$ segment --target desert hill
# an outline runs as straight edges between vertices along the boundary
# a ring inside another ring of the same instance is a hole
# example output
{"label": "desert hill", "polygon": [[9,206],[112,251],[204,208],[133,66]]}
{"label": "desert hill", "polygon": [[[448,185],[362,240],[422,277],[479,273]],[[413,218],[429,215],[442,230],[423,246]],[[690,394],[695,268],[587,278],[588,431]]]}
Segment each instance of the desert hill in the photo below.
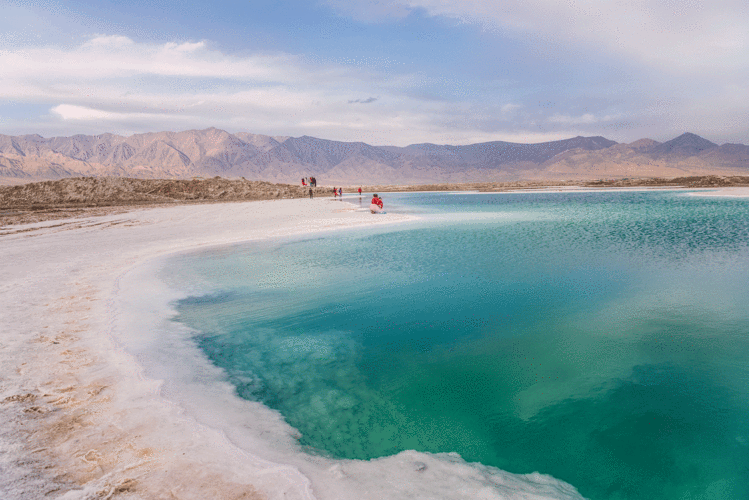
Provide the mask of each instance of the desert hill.
{"label": "desert hill", "polygon": [[0,184],[17,184],[31,181],[83,176],[190,179],[196,177],[238,178],[297,184],[302,177],[316,176],[321,184],[418,184],[440,182],[587,179],[645,177],[672,177],[694,175],[739,175],[749,173],[749,147],[742,144],[717,144],[689,132],[663,143],[644,138],[629,144],[619,144],[603,137],[580,137],[535,144],[522,144],[498,141],[466,145],[415,144],[404,147],[370,145],[360,142],[342,142],[309,137],[274,137],[243,132],[234,134],[215,128],[210,129],[137,134],[127,137],[111,134],[45,138],[38,135],[0,136]]}
{"label": "desert hill", "polygon": [[694,156],[704,151],[710,150],[718,147],[718,145],[701,137],[691,133],[685,133],[665,143],[658,144],[646,151],[652,155],[660,156],[669,155],[674,155],[684,157]]}

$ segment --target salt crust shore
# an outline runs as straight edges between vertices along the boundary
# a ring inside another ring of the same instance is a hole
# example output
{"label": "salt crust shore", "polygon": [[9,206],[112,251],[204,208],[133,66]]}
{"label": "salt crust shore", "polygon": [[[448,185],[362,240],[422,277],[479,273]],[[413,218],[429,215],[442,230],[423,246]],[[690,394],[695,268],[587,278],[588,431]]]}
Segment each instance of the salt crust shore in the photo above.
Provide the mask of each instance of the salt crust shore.
{"label": "salt crust shore", "polygon": [[[137,287],[159,287],[152,274],[156,262],[172,254],[217,245],[408,221],[409,216],[394,214],[374,216],[348,203],[324,199],[236,203],[151,208],[103,216],[0,227],[0,472],[0,498],[126,499],[393,499],[404,498],[507,499],[581,499],[575,488],[542,474],[515,475],[478,464],[467,464],[454,454],[433,455],[409,451],[373,461],[342,461],[302,454],[290,430],[277,413],[257,403],[240,400],[220,378],[219,370],[193,352],[184,352],[185,358],[172,360],[172,381],[162,382],[156,369],[149,372],[140,364],[159,329],[152,322],[169,320],[161,305],[147,302]],[[130,306],[146,311],[142,318],[126,314]],[[169,352],[190,351],[189,343],[180,344]]]}
{"label": "salt crust shore", "polygon": [[702,191],[695,191],[687,193],[691,196],[698,196],[721,197],[749,197],[749,188],[743,187],[727,187],[729,188],[710,189]]}

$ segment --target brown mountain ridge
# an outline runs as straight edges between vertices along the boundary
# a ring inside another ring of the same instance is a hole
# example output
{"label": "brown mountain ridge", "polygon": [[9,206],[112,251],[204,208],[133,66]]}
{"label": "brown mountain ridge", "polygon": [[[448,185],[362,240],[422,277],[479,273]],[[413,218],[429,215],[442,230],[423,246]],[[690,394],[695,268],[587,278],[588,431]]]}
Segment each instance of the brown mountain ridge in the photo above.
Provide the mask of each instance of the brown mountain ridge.
{"label": "brown mountain ridge", "polygon": [[422,183],[532,180],[573,180],[644,177],[674,177],[694,175],[740,175],[749,173],[749,146],[741,144],[717,144],[689,132],[663,143],[647,139],[621,144],[603,137],[580,137],[534,144],[525,144],[496,141],[461,146],[428,144],[416,144],[403,147],[370,145],[360,142],[342,142],[309,137],[274,137],[244,132],[234,134],[215,128],[210,129],[136,134],[128,137],[110,134],[44,138],[38,135],[0,136],[0,183],[11,184],[79,176],[187,179],[201,177],[243,178],[273,182],[298,183],[302,177],[316,176],[322,184],[418,184]]}

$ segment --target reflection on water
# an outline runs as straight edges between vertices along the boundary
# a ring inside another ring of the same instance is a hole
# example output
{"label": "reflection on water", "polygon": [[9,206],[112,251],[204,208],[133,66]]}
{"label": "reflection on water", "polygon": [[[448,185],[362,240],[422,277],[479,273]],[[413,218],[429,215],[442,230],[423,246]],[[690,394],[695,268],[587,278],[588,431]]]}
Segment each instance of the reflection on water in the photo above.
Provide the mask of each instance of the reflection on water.
{"label": "reflection on water", "polygon": [[595,193],[591,194],[475,195],[416,194],[388,196],[394,209],[428,214],[418,227],[383,229],[259,247],[236,247],[228,251],[184,258],[178,263],[187,281],[197,274],[227,292],[181,302],[179,320],[202,332],[196,340],[211,360],[224,368],[240,396],[277,408],[302,434],[301,443],[314,452],[365,459],[412,449],[435,452],[457,451],[465,458],[516,472],[541,471],[571,483],[590,498],[746,498],[749,493],[749,372],[748,256],[749,208],[744,201],[690,198],[667,193]]}

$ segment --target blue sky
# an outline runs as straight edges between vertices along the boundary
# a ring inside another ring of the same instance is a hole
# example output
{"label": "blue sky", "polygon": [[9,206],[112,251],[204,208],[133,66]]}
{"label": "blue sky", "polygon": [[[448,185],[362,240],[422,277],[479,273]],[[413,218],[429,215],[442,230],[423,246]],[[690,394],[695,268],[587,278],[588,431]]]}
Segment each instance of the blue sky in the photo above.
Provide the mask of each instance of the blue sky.
{"label": "blue sky", "polygon": [[602,135],[623,143],[646,137],[664,141],[688,130],[717,142],[749,142],[749,4],[744,0],[564,0],[497,1],[493,0],[350,0],[204,1],[140,0],[70,1],[0,0],[0,133],[56,135],[144,132],[212,127],[272,135],[308,135],[337,140],[400,145],[421,142],[461,144],[492,140],[537,142],[581,135]]}

